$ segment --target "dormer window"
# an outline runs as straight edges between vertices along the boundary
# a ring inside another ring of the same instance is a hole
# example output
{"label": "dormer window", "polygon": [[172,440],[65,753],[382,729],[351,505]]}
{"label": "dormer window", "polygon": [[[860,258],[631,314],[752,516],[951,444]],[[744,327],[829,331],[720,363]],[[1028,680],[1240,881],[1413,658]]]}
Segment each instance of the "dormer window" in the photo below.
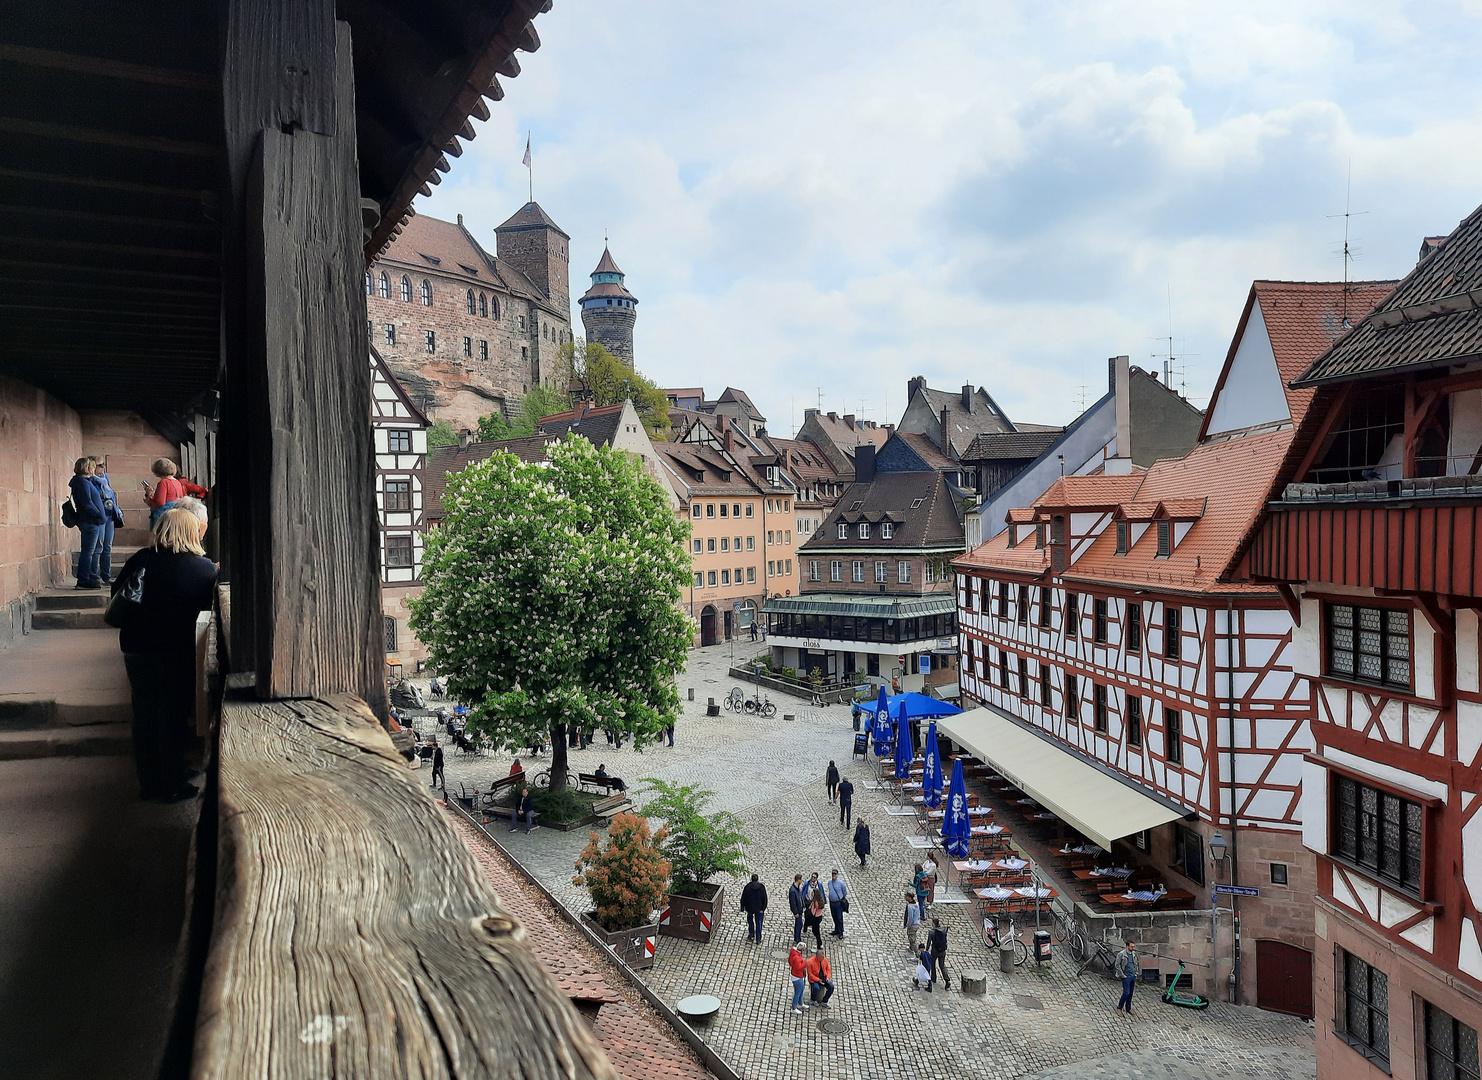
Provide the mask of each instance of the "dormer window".
{"label": "dormer window", "polygon": [[858,526],[858,534],[860,539],[870,539],[870,525],[866,522],[860,522]]}
{"label": "dormer window", "polygon": [[889,539],[893,537],[893,523],[887,521],[881,523],[881,537],[884,539]]}
{"label": "dormer window", "polygon": [[1006,545],[1007,548],[1013,548],[1017,546],[1017,527],[1011,524],[1007,530]]}
{"label": "dormer window", "polygon": [[1129,524],[1123,520],[1116,523],[1116,542],[1115,555],[1126,555],[1129,549]]}
{"label": "dormer window", "polygon": [[1168,520],[1159,520],[1157,524],[1157,558],[1167,558],[1171,555],[1172,543],[1172,522]]}
{"label": "dormer window", "polygon": [[1036,525],[1034,528],[1034,546],[1037,551],[1044,547],[1044,536],[1043,525]]}
{"label": "dormer window", "polygon": [[838,539],[843,540],[848,538],[849,528],[847,523],[841,522],[838,525]]}

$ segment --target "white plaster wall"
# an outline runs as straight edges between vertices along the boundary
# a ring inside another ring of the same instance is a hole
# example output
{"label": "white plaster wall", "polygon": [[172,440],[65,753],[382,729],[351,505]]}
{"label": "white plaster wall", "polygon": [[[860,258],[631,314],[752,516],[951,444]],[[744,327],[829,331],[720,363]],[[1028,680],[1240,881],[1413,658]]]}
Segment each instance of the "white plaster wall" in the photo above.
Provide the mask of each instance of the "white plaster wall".
{"label": "white plaster wall", "polygon": [[1252,309],[1219,394],[1212,404],[1208,433],[1214,434],[1290,419],[1290,413],[1259,302],[1252,304]]}
{"label": "white plaster wall", "polygon": [[1436,635],[1429,621],[1418,610],[1411,612],[1413,645],[1413,667],[1414,691],[1417,696],[1424,698],[1435,698],[1435,672],[1434,652]]}
{"label": "white plaster wall", "polygon": [[1291,658],[1294,672],[1310,677],[1320,676],[1321,641],[1320,636],[1320,602],[1315,599],[1302,598],[1300,602],[1301,624],[1293,629],[1293,647],[1291,651]]}
{"label": "white plaster wall", "polygon": [[1464,608],[1456,612],[1456,678],[1458,690],[1479,692],[1478,612]]}
{"label": "white plaster wall", "polygon": [[1471,463],[1482,444],[1482,390],[1473,390],[1449,395],[1450,411],[1450,435],[1447,470],[1447,475],[1464,475],[1470,473]]}
{"label": "white plaster wall", "polygon": [[1316,852],[1325,854],[1328,840],[1327,813],[1328,805],[1327,783],[1329,774],[1327,768],[1316,762],[1302,761],[1302,789],[1300,809],[1303,831],[1303,845]]}

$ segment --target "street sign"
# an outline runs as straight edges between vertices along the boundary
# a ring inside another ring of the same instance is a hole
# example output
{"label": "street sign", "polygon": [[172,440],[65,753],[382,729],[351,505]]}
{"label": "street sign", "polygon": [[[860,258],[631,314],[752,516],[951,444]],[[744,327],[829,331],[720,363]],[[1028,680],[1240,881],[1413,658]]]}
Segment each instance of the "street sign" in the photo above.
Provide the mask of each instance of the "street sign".
{"label": "street sign", "polygon": [[1214,892],[1223,894],[1247,896],[1260,896],[1259,889],[1249,887],[1226,885],[1215,885]]}
{"label": "street sign", "polygon": [[733,601],[733,609],[740,609],[741,605],[741,601],[737,600],[738,601]]}
{"label": "street sign", "polygon": [[920,674],[929,674],[931,664],[929,655],[922,655],[918,657],[918,669]]}

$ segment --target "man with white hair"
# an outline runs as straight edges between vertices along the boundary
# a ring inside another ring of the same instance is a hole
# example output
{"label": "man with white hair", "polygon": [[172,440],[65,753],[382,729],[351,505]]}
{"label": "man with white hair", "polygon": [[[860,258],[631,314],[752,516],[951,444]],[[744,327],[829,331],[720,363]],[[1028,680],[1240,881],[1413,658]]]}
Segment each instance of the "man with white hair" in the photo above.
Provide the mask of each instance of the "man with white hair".
{"label": "man with white hair", "polygon": [[175,508],[190,510],[198,520],[200,531],[200,538],[204,539],[209,526],[209,519],[207,507],[201,500],[192,496],[184,496],[174,502]]}

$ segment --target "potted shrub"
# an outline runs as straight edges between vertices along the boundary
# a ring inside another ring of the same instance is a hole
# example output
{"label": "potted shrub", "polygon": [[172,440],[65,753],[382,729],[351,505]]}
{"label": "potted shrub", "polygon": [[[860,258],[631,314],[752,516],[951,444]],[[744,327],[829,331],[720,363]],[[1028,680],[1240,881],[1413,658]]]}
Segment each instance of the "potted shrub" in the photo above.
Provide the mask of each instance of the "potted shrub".
{"label": "potted shrub", "polygon": [[708,943],[722,915],[723,887],[710,880],[721,872],[740,877],[744,872],[743,848],[749,841],[739,829],[740,819],[726,811],[707,816],[702,811],[715,793],[686,785],[671,784],[654,778],[645,778],[645,793],[653,796],[645,802],[644,813],[665,821],[666,838],[660,843],[663,854],[671,865],[669,889],[659,921],[659,931],[662,935]]}
{"label": "potted shrub", "polygon": [[660,847],[668,837],[667,828],[651,834],[647,820],[630,813],[616,814],[603,842],[595,830],[577,860],[573,883],[587,888],[595,909],[581,917],[621,959],[634,968],[647,968],[653,965],[658,927],[653,916],[671,872],[670,863],[664,858]]}

